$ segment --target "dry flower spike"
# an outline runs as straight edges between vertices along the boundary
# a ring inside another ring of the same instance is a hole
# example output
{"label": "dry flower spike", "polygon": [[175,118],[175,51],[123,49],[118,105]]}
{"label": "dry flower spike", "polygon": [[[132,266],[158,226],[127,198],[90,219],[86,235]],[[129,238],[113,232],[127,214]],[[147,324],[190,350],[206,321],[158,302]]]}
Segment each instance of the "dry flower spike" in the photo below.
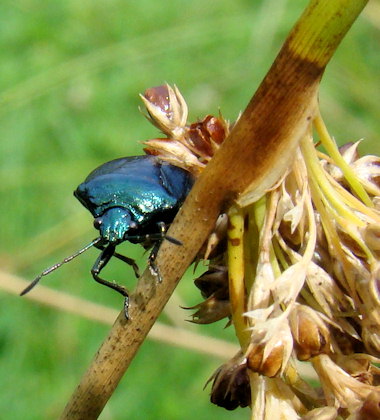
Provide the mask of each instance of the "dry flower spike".
{"label": "dry flower spike", "polygon": [[[374,365],[380,355],[380,158],[376,156],[359,156],[358,143],[348,144],[339,148],[329,134],[320,115],[317,111],[308,131],[301,140],[292,165],[282,179],[257,202],[244,206],[233,205],[228,216],[229,227],[219,222],[200,256],[209,260],[209,270],[195,281],[206,301],[194,306],[193,322],[202,323],[214,322],[225,317],[232,320],[242,351],[214,373],[211,401],[228,409],[249,405],[259,418],[277,418],[280,409],[290,419],[338,418],[357,419],[364,413],[376,411],[380,393],[379,371]],[[195,123],[187,123],[187,106],[178,89],[166,85],[148,90],[142,97],[148,112],[148,119],[165,134],[165,138],[146,141],[146,152],[156,155],[199,175],[229,133],[230,125],[221,115],[217,117],[209,115]],[[296,358],[311,362],[320,380],[320,393],[310,388],[296,371],[294,362]],[[327,152],[323,153],[314,146],[320,143]],[[313,138],[313,129],[318,137]]]}

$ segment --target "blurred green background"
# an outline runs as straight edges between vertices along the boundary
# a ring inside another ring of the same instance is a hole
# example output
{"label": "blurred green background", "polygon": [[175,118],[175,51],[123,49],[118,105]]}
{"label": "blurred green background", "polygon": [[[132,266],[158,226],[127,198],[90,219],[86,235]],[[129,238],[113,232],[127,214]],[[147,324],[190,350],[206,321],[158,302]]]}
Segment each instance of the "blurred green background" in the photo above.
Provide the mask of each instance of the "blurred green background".
{"label": "blurred green background", "polygon": [[[95,237],[90,214],[73,198],[72,191],[94,167],[112,158],[142,153],[139,141],[157,136],[157,130],[140,115],[138,93],[167,81],[178,86],[188,102],[191,121],[219,110],[232,121],[245,106],[275,57],[287,33],[308,2],[304,0],[245,0],[193,1],[171,0],[163,3],[152,0],[129,1],[113,0],[44,0],[3,0],[0,5],[0,175],[1,277],[11,272],[30,280],[44,268],[68,255]],[[58,417],[89,362],[108,331],[106,326],[1,291],[0,320],[0,419],[54,419]],[[143,346],[135,361],[102,414],[100,419],[248,419],[248,411],[241,409],[231,413],[209,404],[209,388],[202,390],[207,379],[223,360],[148,340]],[[322,84],[320,97],[321,109],[328,127],[339,143],[365,138],[361,148],[363,152],[379,153],[380,109],[380,5],[373,0],[346,37],[327,69]],[[92,282],[89,270],[98,252],[92,250],[44,280],[44,284],[111,307],[121,308],[121,296]],[[180,326],[233,342],[233,332],[222,324],[196,327],[184,322],[190,313],[178,308],[178,302],[188,306],[199,303],[200,297],[191,280],[194,276],[190,272],[180,285],[170,315],[164,314],[161,321],[173,323],[173,317]],[[127,279],[133,285],[131,269],[116,261],[107,270],[107,278]],[[142,248],[125,246],[124,252],[143,261]]]}

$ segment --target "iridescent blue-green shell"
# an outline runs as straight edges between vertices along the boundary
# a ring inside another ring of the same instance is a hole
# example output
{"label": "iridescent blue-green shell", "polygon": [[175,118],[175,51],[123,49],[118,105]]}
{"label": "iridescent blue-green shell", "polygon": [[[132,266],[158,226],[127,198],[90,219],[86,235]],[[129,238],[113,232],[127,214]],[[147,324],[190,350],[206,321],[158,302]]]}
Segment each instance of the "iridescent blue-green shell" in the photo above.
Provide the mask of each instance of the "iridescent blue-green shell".
{"label": "iridescent blue-green shell", "polygon": [[148,234],[150,229],[154,229],[158,222],[170,223],[186,197],[193,183],[193,179],[190,173],[180,168],[163,161],[155,156],[144,155],[133,157],[126,157],[113,160],[102,165],[90,173],[83,183],[79,185],[74,194],[79,200],[92,214],[95,218],[103,223],[100,233],[105,232],[105,241],[121,241],[127,239],[130,228],[133,224],[133,235]]}

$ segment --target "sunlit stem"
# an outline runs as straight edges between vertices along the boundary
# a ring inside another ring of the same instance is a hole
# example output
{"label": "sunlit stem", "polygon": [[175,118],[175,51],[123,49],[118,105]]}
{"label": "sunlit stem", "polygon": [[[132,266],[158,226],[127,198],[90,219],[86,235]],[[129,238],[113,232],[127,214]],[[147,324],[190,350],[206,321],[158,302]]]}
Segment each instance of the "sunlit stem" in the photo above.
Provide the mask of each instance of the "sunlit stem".
{"label": "sunlit stem", "polygon": [[334,140],[330,136],[328,132],[327,128],[321,116],[320,112],[318,112],[314,120],[314,125],[317,132],[320,140],[322,144],[325,148],[328,153],[335,163],[342,171],[344,176],[352,189],[361,200],[369,207],[373,207],[373,204],[367,193],[355,174],[352,170],[349,165],[344,159],[341,154]]}
{"label": "sunlit stem", "polygon": [[[373,219],[374,223],[380,223],[380,216],[373,207],[369,208],[361,201],[358,198],[354,196],[341,185],[329,174],[325,172],[326,177],[334,188],[339,194],[341,198],[346,204],[369,218]],[[318,156],[324,158],[323,155],[318,152]]]}
{"label": "sunlit stem", "polygon": [[258,260],[259,252],[260,239],[259,233],[264,223],[266,211],[266,197],[264,196],[245,209],[246,215],[246,231],[244,235],[245,282],[246,290],[248,296],[254,282]]}
{"label": "sunlit stem", "polygon": [[[365,227],[367,223],[354,214],[352,210],[364,207],[368,216],[375,218],[376,216],[375,212],[367,207],[360,201],[349,194],[324,171],[319,162],[316,151],[311,141],[306,138],[301,141],[302,152],[310,172],[311,184],[315,184],[314,195],[314,199],[319,186],[322,193],[320,197],[326,209],[330,211],[332,216],[365,253],[369,263],[373,264],[375,259],[370,250],[363,240],[357,230],[357,227]],[[335,153],[334,160],[343,160],[346,164],[335,144],[331,138],[327,141],[328,134],[320,115],[316,119],[318,127],[321,130],[320,135],[325,135],[325,147],[329,142],[331,150],[330,152]],[[349,167],[350,176],[357,180]]]}
{"label": "sunlit stem", "polygon": [[328,182],[316,159],[315,150],[313,145],[310,139],[305,137],[300,143],[301,149],[307,165],[309,180],[309,187],[311,192],[313,203],[317,211],[320,215],[324,231],[329,247],[330,254],[342,263],[342,266],[345,273],[346,282],[345,287],[349,290],[352,297],[356,300],[357,296],[350,271],[349,267],[346,266],[346,258],[338,235],[336,229],[335,221],[330,210],[328,208],[328,203],[325,199],[324,195],[325,191],[321,185],[321,178],[316,174],[320,174],[327,185]]}
{"label": "sunlit stem", "polygon": [[246,312],[246,301],[244,252],[244,212],[240,207],[232,206],[228,214],[229,218],[228,239],[228,262],[229,284],[229,289],[232,318],[236,334],[243,352],[247,349],[250,340],[250,334],[247,328],[247,324],[243,314]]}
{"label": "sunlit stem", "polygon": [[348,206],[344,204],[344,201],[336,189],[333,188],[326,175],[319,161],[313,144],[311,138],[305,137],[301,142],[301,148],[309,173],[310,179],[317,183],[323,193],[321,197],[325,197],[329,201],[325,203],[327,206],[331,205],[334,209],[337,212],[351,222],[361,227],[365,227],[365,224]]}

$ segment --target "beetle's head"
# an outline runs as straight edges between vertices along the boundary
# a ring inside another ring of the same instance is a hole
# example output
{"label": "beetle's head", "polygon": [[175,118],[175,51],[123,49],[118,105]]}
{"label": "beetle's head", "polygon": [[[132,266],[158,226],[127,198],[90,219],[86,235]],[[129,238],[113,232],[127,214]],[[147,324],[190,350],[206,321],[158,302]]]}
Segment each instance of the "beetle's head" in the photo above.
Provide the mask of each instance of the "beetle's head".
{"label": "beetle's head", "polygon": [[131,219],[130,212],[126,209],[119,207],[114,207],[107,210],[100,216],[94,219],[94,227],[100,231],[101,238],[107,242],[117,244],[122,242],[125,240],[127,232],[134,231],[137,227],[137,223]]}

